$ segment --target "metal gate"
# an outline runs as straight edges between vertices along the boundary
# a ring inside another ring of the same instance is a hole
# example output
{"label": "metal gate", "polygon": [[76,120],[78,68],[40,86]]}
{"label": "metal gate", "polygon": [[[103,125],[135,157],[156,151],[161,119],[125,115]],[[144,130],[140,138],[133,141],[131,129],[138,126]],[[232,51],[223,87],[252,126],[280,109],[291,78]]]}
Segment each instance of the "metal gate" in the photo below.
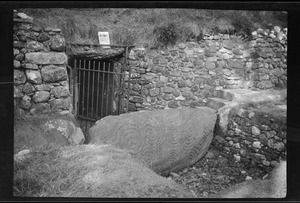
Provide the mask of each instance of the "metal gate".
{"label": "metal gate", "polygon": [[[108,115],[118,115],[127,111],[129,106],[125,109],[123,100],[125,100],[128,106],[128,97],[121,97],[130,89],[126,88],[124,83],[126,66],[126,59],[124,64],[107,59],[83,59],[78,57],[71,59],[70,64],[73,68],[73,78],[71,86],[72,86],[73,104],[74,113],[80,125],[81,129],[85,132],[98,120]],[[127,84],[130,84],[130,76]]]}

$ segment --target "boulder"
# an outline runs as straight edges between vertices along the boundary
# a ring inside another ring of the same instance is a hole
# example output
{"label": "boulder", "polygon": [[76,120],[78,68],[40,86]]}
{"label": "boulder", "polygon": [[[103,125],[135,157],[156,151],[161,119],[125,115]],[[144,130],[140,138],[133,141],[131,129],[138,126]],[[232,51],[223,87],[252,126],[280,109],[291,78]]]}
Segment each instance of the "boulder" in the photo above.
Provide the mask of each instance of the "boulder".
{"label": "boulder", "polygon": [[203,157],[210,146],[213,136],[213,131],[217,117],[214,110],[206,107],[198,108],[169,109],[150,111],[142,111],[116,116],[108,116],[100,120],[89,130],[88,143],[98,145],[103,143],[110,144],[121,149],[130,149],[136,157],[157,173],[163,175],[167,175],[171,172],[180,170],[193,164]]}
{"label": "boulder", "polygon": [[53,134],[57,134],[62,136],[66,138],[72,144],[79,145],[77,144],[82,144],[85,140],[83,133],[79,127],[78,127],[71,121],[66,120],[62,119],[54,119],[48,121],[43,125],[44,133],[53,136]]}
{"label": "boulder", "polygon": [[[34,181],[44,189],[42,190],[31,191],[34,193],[26,193],[32,196],[59,197],[73,197],[96,198],[193,198],[195,196],[173,181],[158,175],[138,161],[134,159],[128,151],[118,149],[108,145],[81,145],[77,146],[69,146],[51,150],[45,157],[45,152],[30,152],[27,156],[26,167],[20,167],[24,163],[16,162],[14,181],[15,185],[14,196],[25,196],[17,191],[21,191],[21,184],[16,184],[25,178],[29,180]],[[33,174],[32,171],[42,171],[42,173]],[[53,188],[53,185],[59,186]]]}

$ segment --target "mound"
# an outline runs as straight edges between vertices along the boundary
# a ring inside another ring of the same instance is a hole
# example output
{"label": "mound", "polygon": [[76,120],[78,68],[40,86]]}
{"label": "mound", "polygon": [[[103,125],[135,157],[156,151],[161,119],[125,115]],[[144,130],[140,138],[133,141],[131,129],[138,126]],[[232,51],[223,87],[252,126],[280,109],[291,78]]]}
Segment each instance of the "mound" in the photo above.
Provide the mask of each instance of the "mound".
{"label": "mound", "polygon": [[81,145],[77,146],[68,146],[46,152],[31,152],[23,162],[15,162],[14,179],[14,196],[21,196],[48,197],[99,197],[115,198],[138,197],[168,197],[187,198],[194,196],[185,190],[174,182],[158,175],[138,161],[133,159],[131,155],[128,151],[114,148],[109,145],[102,145],[98,146],[92,145]]}

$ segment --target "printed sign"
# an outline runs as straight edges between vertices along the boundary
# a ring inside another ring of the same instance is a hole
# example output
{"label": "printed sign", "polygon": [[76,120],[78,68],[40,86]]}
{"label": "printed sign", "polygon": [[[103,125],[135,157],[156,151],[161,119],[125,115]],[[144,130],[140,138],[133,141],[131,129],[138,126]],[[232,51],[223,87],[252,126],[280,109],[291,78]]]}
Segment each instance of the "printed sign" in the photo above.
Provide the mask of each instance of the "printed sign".
{"label": "printed sign", "polygon": [[[108,45],[110,44],[109,33],[110,32],[98,32],[99,43],[102,45],[104,44],[108,44]],[[103,48],[110,48],[110,46],[103,46]]]}

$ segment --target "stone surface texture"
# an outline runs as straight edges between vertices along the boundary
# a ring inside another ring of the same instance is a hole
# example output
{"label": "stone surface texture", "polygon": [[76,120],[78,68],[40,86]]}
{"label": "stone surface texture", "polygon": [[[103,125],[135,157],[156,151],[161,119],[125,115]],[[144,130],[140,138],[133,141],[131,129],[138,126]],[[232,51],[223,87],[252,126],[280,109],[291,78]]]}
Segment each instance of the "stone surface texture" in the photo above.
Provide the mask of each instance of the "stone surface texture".
{"label": "stone surface texture", "polygon": [[138,159],[143,161],[149,167],[159,174],[166,175],[172,171],[176,171],[193,164],[204,156],[211,142],[216,119],[216,114],[214,110],[206,107],[193,108],[157,110],[153,111],[142,111],[116,116],[108,116],[98,121],[89,131],[88,140],[88,144],[97,144],[106,143],[122,149],[128,149],[132,151]]}
{"label": "stone surface texture", "polygon": [[[69,82],[68,75],[66,67],[68,58],[65,52],[66,43],[60,29],[56,29],[44,28],[33,24],[32,18],[23,13],[14,14],[14,35],[13,42],[14,46],[13,50],[14,56],[14,82],[15,86],[14,95],[15,102],[17,110],[34,115],[55,112],[59,112],[68,110],[70,113],[72,107],[70,102],[65,102],[65,99],[70,98],[69,88],[65,88],[64,84]],[[61,100],[51,101],[54,97]],[[56,107],[51,109],[50,105]]]}

